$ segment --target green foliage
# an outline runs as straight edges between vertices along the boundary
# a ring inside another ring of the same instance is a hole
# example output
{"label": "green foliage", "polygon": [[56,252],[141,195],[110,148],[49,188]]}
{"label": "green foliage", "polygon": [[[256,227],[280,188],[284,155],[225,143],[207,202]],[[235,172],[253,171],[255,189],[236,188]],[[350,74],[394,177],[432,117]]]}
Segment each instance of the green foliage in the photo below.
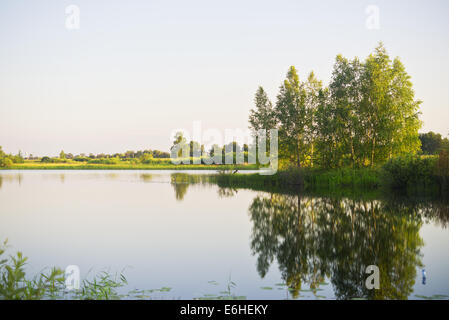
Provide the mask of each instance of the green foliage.
{"label": "green foliage", "polygon": [[13,163],[24,163],[24,159],[19,155],[15,155],[17,156],[13,156],[9,158],[11,159]]}
{"label": "green foliage", "polygon": [[74,161],[79,162],[87,162],[91,159],[90,158],[78,156],[77,156],[73,158]]}
{"label": "green foliage", "polygon": [[449,194],[449,150],[441,150],[438,159],[436,170],[437,177],[440,184],[441,193],[444,194]]}
{"label": "green foliage", "polygon": [[13,161],[8,157],[3,157],[1,158],[0,159],[0,167],[3,167],[7,168],[12,166],[13,165]]}
{"label": "green foliage", "polygon": [[20,150],[18,154],[14,156],[10,155],[9,157],[12,161],[14,163],[24,163],[24,159]]}
{"label": "green foliage", "polygon": [[[59,157],[54,157],[44,156],[39,160],[43,163],[63,163],[84,162],[87,164],[93,164],[116,165],[125,162],[132,164],[137,164],[170,163],[170,157],[169,153],[163,152],[156,150],[146,150],[142,151],[128,151],[124,154],[115,153],[114,155],[102,154],[95,155],[90,153],[88,157],[83,154],[73,156],[73,154],[67,154],[63,151],[61,151]],[[23,158],[19,159],[19,155],[14,157],[14,163],[24,163]]]}
{"label": "green foliage", "polygon": [[350,61],[339,54],[336,59],[329,88],[323,88],[321,82],[317,80],[312,72],[305,82],[300,81],[295,67],[290,67],[286,79],[280,88],[275,107],[273,112],[268,98],[262,88],[257,91],[255,100],[256,110],[251,110],[249,120],[251,129],[267,129],[272,126],[279,130],[279,159],[288,159],[297,166],[336,168],[350,166],[354,168],[369,166],[373,167],[397,156],[417,153],[421,143],[418,137],[418,130],[422,124],[418,118],[420,101],[415,100],[413,86],[403,64],[398,58],[391,60],[381,43],[363,62],[356,58]]}
{"label": "green foliage", "polygon": [[250,128],[255,132],[261,129],[268,130],[275,128],[276,122],[274,111],[272,104],[263,88],[260,86],[257,91],[255,96],[254,101],[256,108],[250,110],[250,114],[249,118]]}
{"label": "green foliage", "polygon": [[310,170],[304,170],[304,176],[305,186],[307,190],[336,190],[342,188],[357,189],[359,188],[364,190],[377,189],[380,185],[379,170],[366,168],[364,169],[340,168],[341,169],[325,170],[320,169]]}
{"label": "green foliage", "polygon": [[47,156],[45,156],[41,158],[41,162],[44,163],[67,163],[68,160],[67,159],[55,158],[51,158]]}
{"label": "green foliage", "polygon": [[350,61],[339,55],[337,57],[326,103],[319,108],[317,117],[318,145],[322,165],[328,167],[338,167],[350,164],[354,167],[369,165],[373,166],[396,156],[410,153],[414,154],[419,148],[418,130],[421,124],[418,118],[420,101],[415,101],[410,77],[405,71],[404,67],[398,58],[391,61],[381,43],[372,54],[362,63],[356,58]]}
{"label": "green foliage", "polygon": [[300,190],[311,191],[340,191],[341,189],[354,190],[358,189],[367,190],[377,189],[381,184],[379,169],[357,169],[345,168],[328,170],[307,168],[290,168],[290,169],[277,172],[275,175],[268,176],[264,176],[257,174],[221,174],[216,177],[218,185],[222,187],[231,187],[252,188],[260,190],[296,191]]}
{"label": "green foliage", "polygon": [[[182,132],[177,132],[175,135],[172,147],[170,149],[172,157],[175,155],[179,158],[186,156],[186,152],[185,150],[189,150],[188,144],[187,141]],[[184,154],[183,155],[183,151],[184,149]]]}
{"label": "green foliage", "polygon": [[140,162],[143,164],[165,165],[171,165],[172,163],[170,158],[156,158],[151,154],[145,154],[140,158]]}
{"label": "green foliage", "polygon": [[117,300],[122,297],[117,291],[118,288],[122,287],[128,283],[123,273],[117,274],[111,274],[105,271],[102,271],[96,275],[92,280],[86,279],[82,281],[80,290],[75,294],[80,298],[90,300]]}
{"label": "green foliage", "polygon": [[438,189],[439,185],[436,173],[437,157],[423,157],[411,155],[399,157],[389,160],[383,167],[383,173],[385,184],[389,187],[395,189],[399,189],[413,191],[420,191]]}
{"label": "green foliage", "polygon": [[154,160],[153,156],[150,154],[145,154],[141,156],[140,161],[141,163],[146,164],[152,163]]}
{"label": "green foliage", "polygon": [[292,190],[302,190],[310,192],[370,191],[377,190],[391,191],[392,189],[411,194],[417,194],[422,193],[426,194],[443,195],[447,194],[449,190],[449,152],[442,151],[439,157],[411,155],[400,156],[387,161],[384,165],[373,168],[363,168],[353,169],[348,167],[332,169],[314,168],[292,168],[278,171],[275,175],[267,176],[256,174],[234,174],[224,173],[216,176],[216,181],[220,187],[243,188],[249,188],[258,190],[290,192]]}
{"label": "green foliage", "polygon": [[[168,159],[163,159],[167,161],[156,161],[151,157],[145,155],[140,159],[142,163],[148,164],[157,163],[167,163],[176,160],[181,165],[186,164],[193,165],[191,164],[216,165],[226,165],[227,159],[231,161],[228,165],[234,164],[241,165],[248,162],[248,145],[244,144],[243,148],[235,141],[229,143],[221,147],[216,144],[212,146],[210,151],[206,152],[204,145],[201,145],[197,142],[193,141],[187,142],[182,133],[178,132],[175,137],[171,151],[174,158]],[[237,163],[241,161],[243,163]]]}
{"label": "green foliage", "polygon": [[112,165],[117,164],[121,161],[120,160],[119,158],[101,158],[97,159],[90,159],[86,162],[89,164],[101,164]]}
{"label": "green foliage", "polygon": [[363,66],[357,58],[351,61],[338,54],[335,63],[332,78],[328,89],[322,92],[321,102],[318,107],[315,113],[315,124],[317,155],[316,159],[319,165],[323,167],[333,168],[350,165],[354,166],[356,159],[356,152],[362,152],[362,143],[358,142],[360,131],[359,121],[360,115],[358,111],[361,107],[362,78]]}
{"label": "green foliage", "polygon": [[20,154],[16,156],[6,155],[3,151],[1,145],[0,148],[0,167],[6,168],[11,167],[15,160],[16,161],[19,163],[20,163],[21,159],[23,162],[23,159]]}
{"label": "green foliage", "polygon": [[442,150],[449,150],[449,139],[447,138],[442,139],[442,138],[441,134],[439,134],[435,133],[431,131],[427,133],[423,133],[419,134],[419,138],[421,142],[421,149],[423,154],[429,155],[433,155],[437,154]]}
{"label": "green foliage", "polygon": [[274,112],[279,131],[279,140],[280,144],[279,149],[280,157],[284,158],[288,158],[299,167],[313,156],[313,117],[319,101],[320,91],[322,86],[321,82],[317,80],[313,72],[310,73],[306,82],[300,82],[296,69],[292,66],[287,73],[287,77],[280,89],[277,100]]}
{"label": "green foliage", "polygon": [[31,279],[27,279],[25,273],[24,268],[28,259],[23,256],[21,252],[17,252],[15,256],[12,255],[5,259],[1,259],[7,247],[7,240],[5,240],[0,248],[0,299],[13,300],[33,300],[47,298],[52,298],[56,297],[57,293],[63,290],[64,280],[63,271],[60,269],[52,268],[49,273],[43,273]]}
{"label": "green foliage", "polygon": [[0,246],[0,300],[30,300],[53,299],[88,299],[103,300],[127,298],[133,298],[132,294],[122,295],[118,293],[117,289],[127,284],[126,278],[122,273],[118,274],[114,274],[104,271],[97,274],[91,279],[85,279],[81,282],[79,290],[71,291],[66,290],[65,285],[65,276],[64,271],[58,268],[52,268],[47,272],[43,272],[30,279],[26,277],[25,268],[28,259],[20,252],[3,259],[7,246],[7,239]]}
{"label": "green foliage", "polygon": [[[20,252],[3,259],[7,248],[7,239],[0,246],[0,300],[45,300],[52,299],[61,300],[65,299],[76,300],[108,300],[131,299],[152,299],[151,294],[160,293],[158,294],[171,292],[171,287],[164,287],[155,289],[143,290],[134,289],[125,293],[119,293],[119,289],[128,284],[127,280],[123,272],[117,273],[111,273],[108,271],[102,271],[89,278],[82,279],[79,290],[67,290],[65,286],[65,275],[64,271],[58,268],[51,268],[48,272],[43,272],[30,279],[26,277],[25,267],[27,263],[27,258]],[[237,296],[231,291],[237,285],[229,278],[226,291],[220,292],[220,295],[207,295],[197,299],[223,299],[228,300],[247,298],[243,296]]]}

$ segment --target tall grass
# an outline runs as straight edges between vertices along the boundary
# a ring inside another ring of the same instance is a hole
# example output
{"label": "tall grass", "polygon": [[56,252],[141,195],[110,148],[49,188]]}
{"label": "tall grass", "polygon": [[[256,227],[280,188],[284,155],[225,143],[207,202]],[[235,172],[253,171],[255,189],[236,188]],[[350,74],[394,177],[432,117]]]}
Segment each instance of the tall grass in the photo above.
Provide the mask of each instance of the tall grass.
{"label": "tall grass", "polygon": [[306,191],[315,192],[356,191],[390,191],[406,193],[413,195],[421,194],[445,196],[449,195],[449,151],[441,151],[440,156],[425,156],[411,155],[393,158],[380,167],[355,169],[349,168],[328,169],[312,168],[292,168],[280,171],[271,176],[264,176],[257,174],[223,174],[217,176],[216,182],[222,187],[248,188],[267,191],[284,191],[289,192]]}
{"label": "tall grass", "polygon": [[[153,299],[155,294],[168,293],[172,288],[168,287],[164,287],[153,289],[137,289],[131,290],[125,293],[119,293],[119,289],[128,284],[127,280],[123,273],[111,273],[107,271],[103,271],[96,274],[90,278],[86,278],[81,281],[79,289],[73,290],[67,290],[65,283],[65,274],[63,270],[58,268],[52,268],[35,276],[30,278],[26,276],[25,267],[27,263],[27,258],[20,252],[4,258],[8,244],[6,239],[0,246],[0,300],[88,300]],[[224,299],[227,300],[246,299],[246,296],[237,296],[231,291],[236,285],[230,278],[227,286],[227,290],[218,294],[206,295],[195,299],[202,300],[207,299],[220,300]],[[214,281],[214,284],[219,284]]]}
{"label": "tall grass", "polygon": [[380,185],[380,175],[378,169],[346,169],[348,168],[328,170],[304,168],[300,169],[293,168],[288,170],[280,171],[273,175],[269,176],[265,176],[257,174],[223,174],[216,177],[217,184],[222,187],[232,187],[251,188],[260,190],[283,191],[335,191],[342,188],[349,189],[361,188],[365,190],[377,189]]}
{"label": "tall grass", "polygon": [[118,299],[122,297],[116,290],[127,283],[123,273],[117,274],[112,274],[104,271],[96,275],[91,279],[84,279],[81,283],[79,290],[71,291],[67,290],[65,284],[65,274],[63,270],[59,268],[52,268],[35,276],[30,278],[26,276],[25,268],[28,259],[20,251],[13,255],[3,258],[8,246],[7,239],[0,246],[0,300],[31,300],[54,299],[93,299],[97,300]]}
{"label": "tall grass", "polygon": [[347,188],[351,189],[360,188],[366,190],[376,189],[381,185],[380,176],[380,169],[365,168],[361,169],[342,168],[340,169],[325,170],[321,169],[312,169],[303,171],[304,186],[306,190],[335,190],[339,188]]}
{"label": "tall grass", "polygon": [[447,157],[443,151],[439,157],[431,156],[422,157],[418,156],[408,156],[398,157],[390,160],[384,164],[383,169],[382,181],[389,189],[400,190],[415,194],[420,193],[438,193],[443,195],[448,193],[447,182],[449,177],[448,162]]}

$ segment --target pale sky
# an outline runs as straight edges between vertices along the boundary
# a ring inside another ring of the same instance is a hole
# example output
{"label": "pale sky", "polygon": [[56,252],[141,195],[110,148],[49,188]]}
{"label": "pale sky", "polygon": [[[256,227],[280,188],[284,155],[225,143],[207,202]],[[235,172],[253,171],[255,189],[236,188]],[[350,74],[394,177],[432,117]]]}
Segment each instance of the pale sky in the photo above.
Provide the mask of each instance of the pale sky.
{"label": "pale sky", "polygon": [[[258,1],[230,0],[225,1],[89,0],[56,1],[52,0],[2,0],[0,4],[0,144],[7,153],[16,153],[20,150],[37,155],[57,155],[61,149],[73,153],[114,153],[129,150],[158,149],[168,151],[171,131],[177,128],[191,129],[193,121],[201,121],[203,129],[247,129],[248,111],[253,107],[253,97],[258,85],[264,86],[273,101],[289,66],[296,65],[303,79],[312,69],[325,84],[329,82],[335,56],[340,53],[349,58],[356,56],[364,59],[382,40],[391,57],[400,57],[412,79],[417,98],[423,101],[421,119],[425,122],[421,132],[435,131],[447,136],[449,132],[449,1],[423,1],[336,0],[302,1],[296,0]],[[80,8],[80,29],[66,29],[66,7],[72,4]],[[379,7],[379,30],[371,30],[366,27],[367,14],[365,10],[371,4]]]}

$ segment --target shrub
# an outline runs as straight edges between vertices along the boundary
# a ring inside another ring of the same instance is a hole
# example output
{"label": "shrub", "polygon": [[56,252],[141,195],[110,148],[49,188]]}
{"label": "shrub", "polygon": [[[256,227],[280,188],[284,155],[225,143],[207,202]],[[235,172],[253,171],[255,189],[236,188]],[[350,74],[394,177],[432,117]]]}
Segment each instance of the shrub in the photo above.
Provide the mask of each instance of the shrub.
{"label": "shrub", "polygon": [[436,170],[437,176],[440,183],[441,188],[442,192],[448,192],[449,190],[449,151],[447,150],[441,150],[439,154]]}
{"label": "shrub", "polygon": [[0,159],[0,167],[10,167],[13,163],[13,161],[8,157],[3,157],[1,158]]}
{"label": "shrub", "polygon": [[21,155],[18,155],[10,157],[13,163],[24,163],[24,160],[22,156]]}
{"label": "shrub", "polygon": [[355,188],[372,189],[377,188],[380,184],[380,175],[378,169],[365,168],[359,169],[348,168],[332,169],[309,169],[302,169],[302,173],[306,189],[335,190],[341,188]]}
{"label": "shrub", "polygon": [[55,158],[51,158],[47,156],[45,156],[41,158],[41,162],[46,163],[67,163],[67,160],[65,159]]}
{"label": "shrub", "polygon": [[424,189],[435,186],[438,184],[435,173],[436,163],[436,157],[422,157],[413,155],[409,155],[391,159],[383,165],[383,170],[384,180],[387,185],[388,186],[395,189]]}
{"label": "shrub", "polygon": [[90,158],[78,156],[72,159],[75,161],[80,162],[86,162],[90,160]]}
{"label": "shrub", "polygon": [[117,158],[101,158],[99,159],[90,159],[88,160],[88,164],[109,164],[111,165],[119,163],[120,160]]}

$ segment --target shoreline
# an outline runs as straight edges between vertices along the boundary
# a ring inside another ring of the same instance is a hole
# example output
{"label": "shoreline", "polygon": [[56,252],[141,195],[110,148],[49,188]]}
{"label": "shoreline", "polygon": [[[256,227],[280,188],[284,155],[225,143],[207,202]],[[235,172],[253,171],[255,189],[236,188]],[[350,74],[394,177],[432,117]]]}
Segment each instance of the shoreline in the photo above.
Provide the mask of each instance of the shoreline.
{"label": "shoreline", "polygon": [[211,171],[228,170],[236,170],[247,171],[256,170],[259,168],[254,165],[169,165],[165,166],[157,165],[113,165],[91,164],[84,164],[80,165],[66,164],[68,165],[60,164],[51,165],[47,164],[35,164],[31,165],[27,164],[15,164],[9,167],[1,167],[0,171],[19,170],[181,170],[207,170]]}

